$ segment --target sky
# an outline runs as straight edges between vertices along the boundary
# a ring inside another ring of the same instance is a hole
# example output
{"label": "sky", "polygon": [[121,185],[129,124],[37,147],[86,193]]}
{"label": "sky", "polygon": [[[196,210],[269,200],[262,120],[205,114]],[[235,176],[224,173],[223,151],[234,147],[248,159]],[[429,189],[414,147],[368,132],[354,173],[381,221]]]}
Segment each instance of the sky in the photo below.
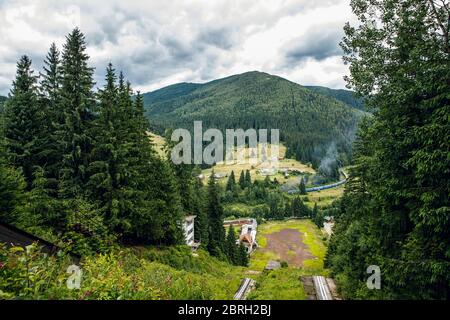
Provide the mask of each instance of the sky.
{"label": "sky", "polygon": [[67,34],[77,25],[86,36],[87,52],[90,56],[90,63],[95,69],[96,87],[102,86],[106,65],[111,61],[117,70],[122,70],[134,89],[146,92],[179,82],[205,82],[235,74],[256,70],[280,76],[303,85],[319,85],[334,88],[345,88],[343,76],[348,73],[348,68],[342,61],[342,52],[339,44],[343,35],[343,27],[346,21],[354,22],[348,0],[143,0],[139,1],[93,0],[82,1],[48,0],[0,0],[0,95],[7,95],[14,77],[16,62],[22,54],[30,55],[36,74],[41,70],[44,57],[53,41],[61,49]]}

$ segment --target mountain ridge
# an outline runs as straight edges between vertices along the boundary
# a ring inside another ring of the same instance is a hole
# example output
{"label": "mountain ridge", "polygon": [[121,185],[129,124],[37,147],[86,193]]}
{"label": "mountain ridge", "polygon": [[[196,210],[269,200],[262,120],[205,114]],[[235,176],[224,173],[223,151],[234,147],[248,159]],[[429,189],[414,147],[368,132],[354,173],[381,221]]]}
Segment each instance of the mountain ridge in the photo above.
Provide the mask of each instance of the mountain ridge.
{"label": "mountain ridge", "polygon": [[169,128],[191,128],[194,120],[202,120],[205,128],[212,127],[224,130],[233,128],[280,129],[281,140],[286,142],[288,149],[288,155],[304,162],[309,162],[318,167],[321,161],[329,152],[330,144],[334,144],[336,151],[332,156],[343,164],[348,162],[351,156],[350,145],[359,119],[363,116],[363,112],[333,97],[317,93],[303,86],[278,76],[256,71],[252,71],[215,80],[203,84],[181,83],[143,94],[147,115],[152,130],[160,133]]}

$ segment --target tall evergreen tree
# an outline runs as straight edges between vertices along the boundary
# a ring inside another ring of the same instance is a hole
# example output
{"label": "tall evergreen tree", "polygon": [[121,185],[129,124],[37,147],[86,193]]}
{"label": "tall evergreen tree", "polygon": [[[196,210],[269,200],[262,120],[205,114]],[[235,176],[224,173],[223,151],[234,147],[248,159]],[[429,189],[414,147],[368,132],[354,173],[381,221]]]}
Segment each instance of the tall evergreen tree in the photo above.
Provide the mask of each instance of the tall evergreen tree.
{"label": "tall evergreen tree", "polygon": [[[145,241],[162,244],[172,244],[181,243],[182,239],[181,223],[183,212],[177,181],[172,167],[165,161],[157,156],[147,134],[148,124],[145,117],[142,97],[139,93],[135,101],[131,106],[131,111],[134,115],[131,126],[135,129],[131,136],[132,140],[128,142],[129,146],[128,155],[130,159],[128,180],[132,189],[127,193],[129,197],[126,203],[131,202],[133,207],[124,211],[127,215],[125,220],[132,219],[128,222],[130,226],[127,233],[132,240]],[[129,85],[123,85],[123,80],[119,76],[119,89],[122,93],[123,110],[128,110],[131,98]]]}
{"label": "tall evergreen tree", "polygon": [[[374,111],[374,116],[361,127],[355,145],[355,166],[350,175],[350,180],[341,203],[341,210],[334,229],[327,262],[340,282],[341,291],[347,298],[369,298],[450,299],[450,183],[449,146],[450,136],[449,124],[450,106],[450,63],[449,20],[450,8],[442,2],[413,0],[401,1],[364,1],[352,1],[352,8],[361,23],[354,27],[346,24],[343,45],[345,59],[350,65],[349,85],[366,98],[366,102]],[[380,290],[368,290],[365,284],[367,278],[366,269],[368,265],[379,265],[382,271],[382,286]]]}
{"label": "tall evergreen tree", "polygon": [[215,255],[219,255],[223,253],[225,238],[225,230],[223,226],[223,209],[221,205],[220,200],[219,188],[216,181],[214,177],[214,170],[209,178],[208,187],[208,199],[207,210],[209,225],[209,237],[208,250],[211,254]]}
{"label": "tall evergreen tree", "polygon": [[251,186],[252,184],[250,170],[246,170],[245,177],[245,183],[247,187]]}
{"label": "tall evergreen tree", "polygon": [[239,186],[242,188],[240,189],[245,189],[246,185],[245,175],[244,171],[241,171],[241,173],[239,179]]}
{"label": "tall evergreen tree", "polygon": [[88,179],[86,171],[89,164],[89,157],[92,147],[92,124],[94,117],[95,104],[94,95],[92,88],[94,84],[93,79],[93,69],[88,64],[89,57],[86,53],[86,48],[85,37],[77,27],[67,36],[62,56],[62,62],[61,69],[62,73],[61,86],[61,101],[64,111],[64,124],[59,131],[59,139],[63,153],[63,161],[61,173],[61,191],[67,196],[73,196],[82,193],[84,186]]}
{"label": "tall evergreen tree", "polygon": [[232,223],[229,227],[226,239],[225,248],[225,252],[228,258],[229,262],[235,265],[239,265],[238,248],[236,244],[236,234],[233,226]]}
{"label": "tall evergreen tree", "polygon": [[233,191],[235,187],[236,184],[234,171],[232,171],[228,179],[226,186],[226,191]]}
{"label": "tall evergreen tree", "polygon": [[5,156],[4,148],[0,144],[0,222],[15,223],[18,219],[18,209],[24,205],[25,199],[25,195],[26,183],[20,170],[17,169],[8,164],[8,162]]}
{"label": "tall evergreen tree", "polygon": [[61,167],[62,154],[63,150],[59,141],[58,130],[61,130],[65,120],[65,116],[61,100],[61,65],[60,54],[55,44],[53,42],[44,61],[44,70],[40,75],[41,79],[40,84],[40,104],[45,114],[46,124],[46,133],[46,139],[45,152],[42,153],[45,158],[45,166],[46,178],[48,179],[49,187],[53,189],[53,193],[56,194],[59,175]]}
{"label": "tall evergreen tree", "polygon": [[194,188],[196,191],[195,203],[194,204],[196,208],[195,212],[196,216],[194,228],[194,234],[195,240],[199,241],[204,248],[207,248],[209,239],[208,234],[208,217],[206,212],[205,203],[206,202],[205,195],[205,189],[201,180],[197,178],[195,182]]}
{"label": "tall evergreen tree", "polygon": [[301,178],[299,186],[299,192],[301,195],[305,195],[307,194],[306,189],[305,182],[304,184],[304,180],[305,179]]}
{"label": "tall evergreen tree", "polygon": [[124,175],[123,170],[126,164],[125,152],[121,149],[125,148],[125,144],[121,141],[123,132],[120,132],[120,113],[115,71],[111,63],[107,67],[104,89],[99,91],[98,96],[99,104],[98,113],[98,117],[93,123],[91,130],[93,131],[92,148],[90,155],[90,161],[87,172],[89,176],[89,180],[87,184],[91,198],[99,201],[107,220],[114,224],[120,215],[121,205],[121,179]]}
{"label": "tall evergreen tree", "polygon": [[242,242],[239,244],[238,251],[239,261],[239,265],[244,266],[248,266],[249,260],[249,255],[248,255],[246,247],[244,246]]}
{"label": "tall evergreen tree", "polygon": [[6,152],[8,153],[10,162],[14,167],[22,169],[28,188],[31,189],[35,167],[39,164],[39,157],[42,150],[42,123],[44,116],[41,111],[38,103],[37,86],[36,87],[37,79],[31,66],[32,62],[28,56],[22,56],[17,64],[16,78],[13,82],[12,88],[10,94],[10,98],[6,104],[4,133],[6,141]]}

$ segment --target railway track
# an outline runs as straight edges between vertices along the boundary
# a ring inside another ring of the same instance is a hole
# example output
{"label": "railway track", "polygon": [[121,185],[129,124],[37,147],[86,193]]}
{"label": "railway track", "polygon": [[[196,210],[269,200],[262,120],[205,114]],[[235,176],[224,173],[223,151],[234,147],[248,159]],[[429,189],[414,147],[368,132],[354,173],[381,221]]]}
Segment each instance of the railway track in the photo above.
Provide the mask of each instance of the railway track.
{"label": "railway track", "polygon": [[238,290],[234,296],[233,300],[245,300],[247,295],[251,290],[253,287],[255,282],[253,279],[249,278],[244,278]]}
{"label": "railway track", "polygon": [[333,300],[333,298],[327,283],[325,277],[321,276],[313,276],[313,280],[316,292],[317,299],[320,300]]}

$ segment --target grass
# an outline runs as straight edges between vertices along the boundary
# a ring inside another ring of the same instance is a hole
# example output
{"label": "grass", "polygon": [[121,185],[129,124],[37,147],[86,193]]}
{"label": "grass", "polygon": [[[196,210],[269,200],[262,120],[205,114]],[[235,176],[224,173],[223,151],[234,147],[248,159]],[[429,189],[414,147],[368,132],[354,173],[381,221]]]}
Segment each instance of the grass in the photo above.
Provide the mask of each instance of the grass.
{"label": "grass", "polygon": [[[310,220],[304,219],[299,220],[297,219],[293,220],[269,222],[258,226],[257,241],[261,248],[265,248],[267,243],[266,235],[286,229],[293,229],[297,230],[303,234],[303,241],[311,253],[316,258],[305,260],[304,263],[305,268],[312,269],[319,272],[323,272],[323,262],[326,252],[326,247],[322,240],[323,234],[319,228]],[[279,259],[279,255],[275,252],[263,252],[260,250],[256,250],[251,257],[250,268],[255,270],[259,270],[263,269],[269,260]]]}
{"label": "grass", "polygon": [[150,138],[153,144],[154,144],[155,150],[160,157],[166,157],[166,155],[164,151],[165,141],[165,140],[163,137],[148,131],[147,130],[147,134]]}
{"label": "grass", "polygon": [[[281,268],[273,271],[260,277],[258,280],[256,290],[250,293],[247,299],[250,300],[302,300],[306,299],[306,294],[300,281],[300,277],[304,272],[300,269]],[[265,280],[261,281],[262,277]]]}
{"label": "grass", "polygon": [[345,189],[345,185],[342,185],[337,187],[313,192],[308,192],[307,196],[309,200],[309,202],[305,202],[306,204],[312,208],[316,202],[318,206],[323,207],[329,205],[335,200],[343,195]]}
{"label": "grass", "polygon": [[[217,163],[213,168],[209,168],[202,171],[206,178],[211,175],[213,169],[215,173],[227,176],[233,171],[238,179],[241,171],[249,170],[253,180],[264,180],[265,176],[259,175],[258,170],[264,168],[260,163],[252,165],[246,161],[243,163],[238,163],[228,164],[221,162]],[[302,172],[306,172],[314,174],[315,170],[309,166],[294,159],[285,159],[286,152],[286,148],[283,144],[279,144],[279,168],[291,168]],[[269,177],[272,180],[277,179],[281,184],[291,179],[296,179],[296,176],[289,176],[286,178],[283,174],[279,173]],[[225,177],[219,180],[219,184],[225,184],[227,180]],[[249,159],[248,151],[245,151],[244,157],[245,161]],[[268,144],[268,151],[270,148],[270,144]],[[235,152],[235,160],[236,158],[236,150]],[[270,157],[270,150],[268,153]]]}
{"label": "grass", "polygon": [[244,267],[234,266],[213,257],[203,250],[198,250],[193,256],[190,249],[181,245],[180,247],[173,247],[161,248],[153,247],[141,248],[140,256],[156,263],[161,263],[171,268],[185,273],[189,278],[194,279],[201,278],[204,286],[208,289],[210,298],[215,299],[232,299],[235,293],[238,289],[242,279],[245,277],[257,278],[257,275],[247,275],[248,269]]}
{"label": "grass", "polygon": [[[325,269],[323,264],[326,252],[326,247],[322,239],[324,234],[311,220],[303,219],[298,220],[274,221],[259,225],[258,229],[257,240],[260,248],[264,248],[268,245],[266,235],[286,229],[293,229],[297,230],[303,234],[303,241],[310,251],[314,258],[305,260],[302,267],[295,267],[291,266],[271,271],[264,271],[257,279],[257,288],[249,295],[248,299],[264,299],[287,300],[294,299],[299,300],[307,298],[300,280],[301,275],[328,275],[328,271]],[[257,249],[252,255],[249,268],[258,271],[263,270],[269,260],[280,260],[278,253],[270,251],[266,252]],[[296,254],[293,252],[287,254]]]}

